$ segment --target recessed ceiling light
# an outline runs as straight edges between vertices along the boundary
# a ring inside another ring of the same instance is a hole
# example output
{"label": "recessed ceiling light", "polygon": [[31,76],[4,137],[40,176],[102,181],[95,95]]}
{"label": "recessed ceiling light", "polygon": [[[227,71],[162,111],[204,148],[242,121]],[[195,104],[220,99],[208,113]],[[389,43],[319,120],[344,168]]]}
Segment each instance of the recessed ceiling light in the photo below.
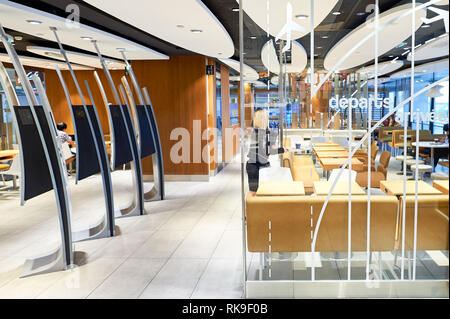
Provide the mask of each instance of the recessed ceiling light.
{"label": "recessed ceiling light", "polygon": [[199,29],[191,29],[190,31],[193,33],[200,33],[203,31]]}
{"label": "recessed ceiling light", "polygon": [[361,16],[367,14],[364,12],[359,12],[358,11],[357,16]]}
{"label": "recessed ceiling light", "polygon": [[28,23],[37,25],[42,24],[42,22],[38,20],[26,20],[27,23],[28,21]]}
{"label": "recessed ceiling light", "polygon": [[420,27],[423,28],[428,28],[431,26],[427,24],[424,24]]}
{"label": "recessed ceiling light", "polygon": [[88,41],[93,40],[93,38],[88,36],[82,36],[81,39]]}
{"label": "recessed ceiling light", "polygon": [[325,35],[320,38],[326,39],[329,37],[326,35]]}
{"label": "recessed ceiling light", "polygon": [[394,57],[394,55],[389,55],[389,57]]}
{"label": "recessed ceiling light", "polygon": [[179,24],[175,26],[178,28],[184,28],[184,26],[185,25]]}
{"label": "recessed ceiling light", "polygon": [[406,47],[402,49],[407,50],[410,48]]}
{"label": "recessed ceiling light", "polygon": [[239,12],[239,8],[232,8],[232,11],[235,12]]}
{"label": "recessed ceiling light", "polygon": [[251,36],[250,39],[257,39],[257,37],[255,36]]}
{"label": "recessed ceiling light", "polygon": [[18,41],[22,40],[24,38],[21,36],[15,36],[14,39]]}
{"label": "recessed ceiling light", "polygon": [[339,15],[342,13],[338,11],[331,13],[334,15]]}
{"label": "recessed ceiling light", "polygon": [[315,48],[320,49],[323,47],[319,46]]}
{"label": "recessed ceiling light", "polygon": [[307,19],[308,17],[308,15],[304,14],[298,14],[294,16],[298,19]]}

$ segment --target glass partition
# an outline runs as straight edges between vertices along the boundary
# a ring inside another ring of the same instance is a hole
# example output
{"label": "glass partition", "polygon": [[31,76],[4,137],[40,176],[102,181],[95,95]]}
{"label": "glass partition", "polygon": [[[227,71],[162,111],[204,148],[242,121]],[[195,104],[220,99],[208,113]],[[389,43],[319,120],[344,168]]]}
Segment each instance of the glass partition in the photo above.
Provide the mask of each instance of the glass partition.
{"label": "glass partition", "polygon": [[449,2],[441,1],[337,1],[240,0],[241,67],[247,70],[240,75],[242,86],[240,91],[243,231],[246,297],[288,298],[448,297],[448,46],[438,46],[448,34],[444,21]]}

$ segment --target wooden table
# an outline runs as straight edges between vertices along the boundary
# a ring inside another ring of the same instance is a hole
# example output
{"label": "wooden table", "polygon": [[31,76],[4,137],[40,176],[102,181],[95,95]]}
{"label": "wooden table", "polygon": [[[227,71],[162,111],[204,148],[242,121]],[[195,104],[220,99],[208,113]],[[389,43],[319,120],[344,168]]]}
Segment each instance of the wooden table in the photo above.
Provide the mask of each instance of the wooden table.
{"label": "wooden table", "polygon": [[[389,195],[402,196],[403,194],[403,180],[396,180],[392,181],[380,181],[380,189],[384,192]],[[441,191],[431,186],[423,181],[418,181],[418,195],[442,195]],[[406,195],[415,195],[415,180],[406,181]]]}
{"label": "wooden table", "polygon": [[[328,195],[332,185],[333,185],[333,182],[327,181],[317,181],[315,182],[314,183],[314,190],[317,195]],[[348,195],[349,193],[349,183],[346,181],[338,181],[332,193],[334,195]],[[351,184],[352,188],[352,195],[367,195],[364,191],[356,182],[352,182]]]}
{"label": "wooden table", "polygon": [[444,194],[449,194],[449,180],[438,180],[433,182],[433,187],[437,189],[443,193]]}
{"label": "wooden table", "polygon": [[316,156],[320,158],[347,158],[349,155],[350,154],[346,151],[337,151],[335,152],[320,152],[316,153]]}
{"label": "wooden table", "polygon": [[[343,165],[344,165],[347,159],[348,158],[319,158],[320,165],[321,165],[323,170],[326,171],[339,168]],[[354,170],[358,171],[363,169],[363,162],[362,162],[356,158],[352,158],[351,162],[352,164],[352,170]]]}
{"label": "wooden table", "polygon": [[6,161],[12,159],[17,155],[19,154],[19,151],[17,150],[3,150],[1,151],[0,152],[0,161]]}
{"label": "wooden table", "polygon": [[304,184],[300,181],[294,181],[290,182],[261,182],[256,193],[257,196],[301,196],[305,195]]}

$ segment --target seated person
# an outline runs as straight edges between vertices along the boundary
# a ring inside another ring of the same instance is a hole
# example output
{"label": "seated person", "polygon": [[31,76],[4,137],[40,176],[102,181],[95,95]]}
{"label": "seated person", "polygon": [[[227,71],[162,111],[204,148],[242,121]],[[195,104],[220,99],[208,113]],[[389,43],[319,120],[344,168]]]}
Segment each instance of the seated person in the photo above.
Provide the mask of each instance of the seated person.
{"label": "seated person", "polygon": [[397,122],[395,119],[395,114],[392,114],[389,120],[389,124],[388,126],[392,127],[396,127],[401,126],[401,123]]}
{"label": "seated person", "polygon": [[[57,124],[57,134],[58,134],[57,138],[59,141],[59,146],[67,142],[71,148],[75,147],[75,144],[71,138],[65,131],[67,128],[67,124],[63,122],[61,122]],[[74,161],[75,159],[75,155],[77,155],[73,152],[72,151],[73,157],[66,159],[66,164],[68,164]]]}

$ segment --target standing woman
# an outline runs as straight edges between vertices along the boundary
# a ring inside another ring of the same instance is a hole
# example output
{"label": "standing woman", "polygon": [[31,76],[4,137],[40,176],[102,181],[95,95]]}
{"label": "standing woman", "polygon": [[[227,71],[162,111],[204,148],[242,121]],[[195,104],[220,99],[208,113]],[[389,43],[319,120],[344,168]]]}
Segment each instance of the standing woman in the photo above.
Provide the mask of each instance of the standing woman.
{"label": "standing woman", "polygon": [[273,132],[268,129],[269,118],[267,110],[257,109],[254,115],[253,122],[253,130],[251,135],[250,148],[247,156],[248,160],[246,164],[246,170],[248,175],[249,189],[249,194],[254,195],[258,189],[259,181],[259,172],[260,168],[270,167],[269,155],[285,153],[285,148],[277,148],[276,145],[277,133]]}

